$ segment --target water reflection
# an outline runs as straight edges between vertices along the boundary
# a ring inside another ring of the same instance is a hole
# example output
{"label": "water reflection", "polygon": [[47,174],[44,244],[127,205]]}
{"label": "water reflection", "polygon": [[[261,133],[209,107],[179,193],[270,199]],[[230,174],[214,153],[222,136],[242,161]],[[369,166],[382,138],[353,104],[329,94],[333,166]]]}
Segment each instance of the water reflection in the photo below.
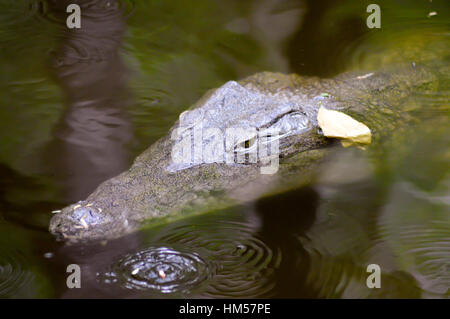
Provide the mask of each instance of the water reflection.
{"label": "water reflection", "polygon": [[[80,266],[81,270],[81,289],[67,289],[64,280],[59,282],[62,289],[60,296],[63,298],[84,298],[88,296],[94,296],[101,298],[142,297],[142,291],[137,290],[126,290],[118,289],[121,285],[105,284],[102,279],[108,280],[107,274],[115,270],[115,265],[121,265],[117,263],[126,256],[132,259],[133,253],[140,250],[145,244],[142,234],[135,233],[111,242],[103,242],[91,245],[62,246],[55,253],[56,257],[54,261],[58,266],[59,269],[65,270],[68,264],[76,264]],[[129,272],[120,273],[122,279],[128,275],[132,274]]]}
{"label": "water reflection", "polygon": [[[45,259],[39,255],[41,250],[48,249],[47,245],[42,242],[42,236],[30,236],[29,232],[25,231],[23,227],[14,225],[2,220],[0,215],[0,298],[26,298],[49,297],[51,290],[48,277],[46,275],[46,270],[39,265],[39,259]],[[36,244],[40,244],[39,248],[29,246],[30,239]]]}
{"label": "water reflection", "polygon": [[76,3],[80,5],[82,14],[82,29],[65,29],[60,46],[53,52],[50,64],[53,73],[65,94],[67,107],[57,127],[54,131],[55,140],[49,149],[49,157],[65,187],[66,201],[75,201],[85,198],[97,185],[127,168],[130,159],[127,147],[133,136],[133,130],[127,115],[127,108],[130,104],[130,96],[127,89],[128,71],[120,55],[120,53],[125,26],[124,10],[119,1],[93,0],[83,1],[49,1],[48,6],[49,13],[65,22],[66,8],[69,3]]}
{"label": "water reflection", "polygon": [[[317,196],[311,189],[300,189],[262,200],[248,207],[220,212],[210,215],[192,218],[143,233],[148,238],[142,243],[143,248],[132,254],[117,255],[109,260],[110,265],[102,268],[98,272],[97,279],[103,290],[115,290],[123,294],[126,289],[130,295],[140,291],[141,296],[157,296],[161,294],[173,296],[214,297],[287,297],[310,296],[306,285],[306,275],[309,270],[309,258],[296,237],[310,227],[314,219]],[[118,240],[114,245],[125,246]],[[279,220],[280,213],[287,217]]]}
{"label": "water reflection", "polygon": [[273,296],[277,297],[290,298],[313,297],[315,293],[311,288],[307,281],[307,274],[312,271],[311,266],[311,260],[308,253],[304,248],[301,242],[297,240],[297,236],[303,236],[306,232],[313,224],[315,220],[319,202],[319,197],[317,192],[308,187],[295,189],[282,194],[261,199],[256,202],[255,207],[257,213],[261,219],[261,226],[257,234],[264,239],[265,243],[273,249],[278,249],[283,258],[271,279],[275,284]]}
{"label": "water reflection", "polygon": [[[10,167],[0,163],[0,222],[3,218],[8,222],[12,222],[26,229],[40,231],[46,231],[48,226],[48,212],[53,210],[64,204],[61,201],[53,200],[47,198],[43,181],[39,179],[23,175],[19,173]],[[22,199],[23,193],[28,195],[27,199]]]}
{"label": "water reflection", "polygon": [[434,297],[448,295],[450,291],[450,221],[448,217],[448,210],[449,204],[434,200],[432,194],[422,192],[410,183],[399,183],[393,187],[389,200],[383,211],[379,220],[380,234],[380,240],[387,241],[393,248],[399,259],[404,263],[403,267],[407,269],[418,281],[428,297]]}
{"label": "water reflection", "polygon": [[287,46],[287,55],[289,59],[290,69],[294,72],[299,74],[312,75],[324,77],[335,75],[343,71],[347,63],[347,56],[343,57],[337,54],[348,45],[348,41],[355,41],[368,32],[364,23],[364,19],[353,13],[346,16],[342,14],[336,14],[330,15],[331,9],[335,12],[342,11],[351,6],[359,6],[361,12],[365,12],[365,7],[363,2],[342,4],[332,0],[323,0],[319,1],[309,0],[304,2],[308,12],[296,33],[292,35]]}
{"label": "water reflection", "polygon": [[236,220],[225,219],[223,213],[216,222],[209,218],[203,218],[167,228],[156,238],[158,242],[166,242],[173,245],[181,245],[186,249],[194,251],[202,251],[207,258],[217,264],[216,272],[208,284],[198,295],[212,297],[248,297],[269,296],[273,294],[274,283],[271,279],[274,271],[278,268],[282,258],[280,247],[269,247],[265,242],[255,231],[254,224],[242,216]]}
{"label": "water reflection", "polygon": [[[365,11],[369,3],[362,1],[341,1],[325,0],[319,1],[307,0],[303,2],[308,12],[301,25],[289,40],[286,51],[291,71],[300,74],[324,77],[330,77],[351,69],[368,70],[376,70],[383,66],[394,63],[434,60],[440,51],[442,57],[448,55],[448,2],[436,0],[432,2],[416,2],[413,6],[408,2],[381,0],[376,3],[382,8],[381,29],[369,29],[366,24],[366,20],[369,14]],[[426,15],[431,11],[439,12],[435,19],[431,19]]]}

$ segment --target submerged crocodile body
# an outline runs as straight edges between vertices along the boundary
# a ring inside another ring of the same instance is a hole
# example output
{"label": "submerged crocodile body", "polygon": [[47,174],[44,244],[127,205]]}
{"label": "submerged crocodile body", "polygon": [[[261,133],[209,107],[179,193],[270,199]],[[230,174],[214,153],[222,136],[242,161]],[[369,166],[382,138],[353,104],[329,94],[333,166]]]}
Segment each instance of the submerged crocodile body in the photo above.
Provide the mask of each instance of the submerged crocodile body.
{"label": "submerged crocodile body", "polygon": [[[191,212],[203,212],[260,196],[265,193],[285,187],[292,181],[298,183],[309,178],[311,169],[326,152],[326,145],[330,142],[319,131],[316,120],[319,105],[345,112],[371,128],[375,143],[402,121],[409,117],[407,110],[417,90],[432,90],[437,84],[436,76],[428,68],[418,65],[409,65],[374,73],[346,73],[331,79],[322,79],[266,72],[257,74],[238,82],[231,81],[208,93],[179,118],[167,136],[159,140],[138,157],[128,171],[103,183],[85,200],[65,208],[53,217],[50,223],[50,232],[65,240],[73,242],[85,240],[109,240],[137,230],[145,223],[165,217],[178,217]],[[181,141],[190,142],[195,139],[195,130],[201,133],[202,142],[184,145]],[[277,167],[266,175],[263,169],[274,163]],[[227,139],[228,128],[236,128],[233,138]],[[276,149],[270,149],[271,145],[276,145]],[[241,161],[235,160],[241,154]]]}

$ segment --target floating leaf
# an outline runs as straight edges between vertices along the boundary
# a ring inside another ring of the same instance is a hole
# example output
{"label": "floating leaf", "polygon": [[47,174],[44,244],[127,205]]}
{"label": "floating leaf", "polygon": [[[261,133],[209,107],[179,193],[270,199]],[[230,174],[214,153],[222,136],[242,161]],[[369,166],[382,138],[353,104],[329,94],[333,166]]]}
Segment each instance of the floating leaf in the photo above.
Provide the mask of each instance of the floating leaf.
{"label": "floating leaf", "polygon": [[355,144],[358,145],[371,144],[371,131],[366,125],[341,112],[327,109],[324,107],[320,107],[317,118],[320,127],[326,137],[337,138],[342,139],[342,146],[347,147]]}

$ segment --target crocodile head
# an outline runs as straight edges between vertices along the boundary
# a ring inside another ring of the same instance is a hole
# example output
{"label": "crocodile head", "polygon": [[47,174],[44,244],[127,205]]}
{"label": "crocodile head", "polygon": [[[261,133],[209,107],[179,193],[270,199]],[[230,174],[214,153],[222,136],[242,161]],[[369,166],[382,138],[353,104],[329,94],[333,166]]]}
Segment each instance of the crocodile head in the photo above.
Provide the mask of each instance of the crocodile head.
{"label": "crocodile head", "polygon": [[[182,113],[169,134],[158,141],[137,158],[129,170],[101,184],[87,200],[67,207],[53,217],[50,224],[50,232],[69,242],[77,241],[115,238],[138,229],[140,224],[148,220],[191,209],[202,211],[224,202],[232,204],[228,195],[241,189],[264,174],[273,174],[279,169],[263,174],[261,167],[272,169],[272,158],[276,158],[277,165],[280,156],[315,148],[323,144],[323,137],[312,135],[317,126],[316,119],[319,102],[331,108],[336,101],[332,96],[323,100],[320,93],[323,87],[305,90],[298,79],[285,75],[264,73],[252,77],[250,81],[228,82],[221,87],[208,93],[186,112]],[[279,153],[270,151],[262,155],[271,158],[268,163],[261,163],[261,145],[277,142]],[[240,154],[245,154],[245,163],[232,161]],[[256,161],[249,160],[256,153]],[[184,147],[183,141],[188,142],[188,148]],[[183,156],[186,149],[189,157]],[[233,136],[229,139],[229,129]],[[196,133],[201,133],[198,141]]]}
{"label": "crocodile head", "polygon": [[81,201],[69,206],[60,211],[54,211],[55,215],[51,220],[49,228],[50,232],[55,235],[57,239],[74,243],[80,241],[89,240],[89,241],[115,237],[116,233],[124,233],[130,226],[125,214],[112,214],[111,210],[101,208],[99,204],[89,203],[85,201]]}
{"label": "crocodile head", "polygon": [[268,149],[276,143],[277,152],[279,144],[283,138],[294,135],[299,135],[310,130],[316,125],[316,121],[318,97],[311,99],[298,92],[284,88],[278,91],[271,92],[262,90],[250,84],[245,85],[234,81],[230,81],[211,93],[196,107],[181,114],[178,126],[172,132],[172,140],[175,141],[172,151],[172,163],[166,168],[172,172],[202,164],[219,163],[236,164],[236,160],[244,160],[245,154],[254,155],[254,161],[260,162],[265,156],[270,158]]}

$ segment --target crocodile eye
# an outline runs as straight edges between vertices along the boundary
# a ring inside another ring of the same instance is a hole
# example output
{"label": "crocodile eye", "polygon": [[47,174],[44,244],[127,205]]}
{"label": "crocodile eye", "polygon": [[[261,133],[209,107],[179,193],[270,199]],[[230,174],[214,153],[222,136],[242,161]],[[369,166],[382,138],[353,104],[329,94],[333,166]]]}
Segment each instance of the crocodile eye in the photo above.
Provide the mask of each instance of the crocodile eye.
{"label": "crocodile eye", "polygon": [[253,138],[237,144],[236,145],[234,148],[234,152],[241,153],[241,152],[246,153],[252,148],[255,143],[255,139]]}
{"label": "crocodile eye", "polygon": [[255,137],[254,137],[250,139],[238,144],[237,147],[238,150],[247,150],[251,148],[255,145],[256,139]]}
{"label": "crocodile eye", "polygon": [[243,146],[247,149],[252,148],[255,144],[256,140],[255,136],[254,138],[248,140],[244,142],[245,145]]}

